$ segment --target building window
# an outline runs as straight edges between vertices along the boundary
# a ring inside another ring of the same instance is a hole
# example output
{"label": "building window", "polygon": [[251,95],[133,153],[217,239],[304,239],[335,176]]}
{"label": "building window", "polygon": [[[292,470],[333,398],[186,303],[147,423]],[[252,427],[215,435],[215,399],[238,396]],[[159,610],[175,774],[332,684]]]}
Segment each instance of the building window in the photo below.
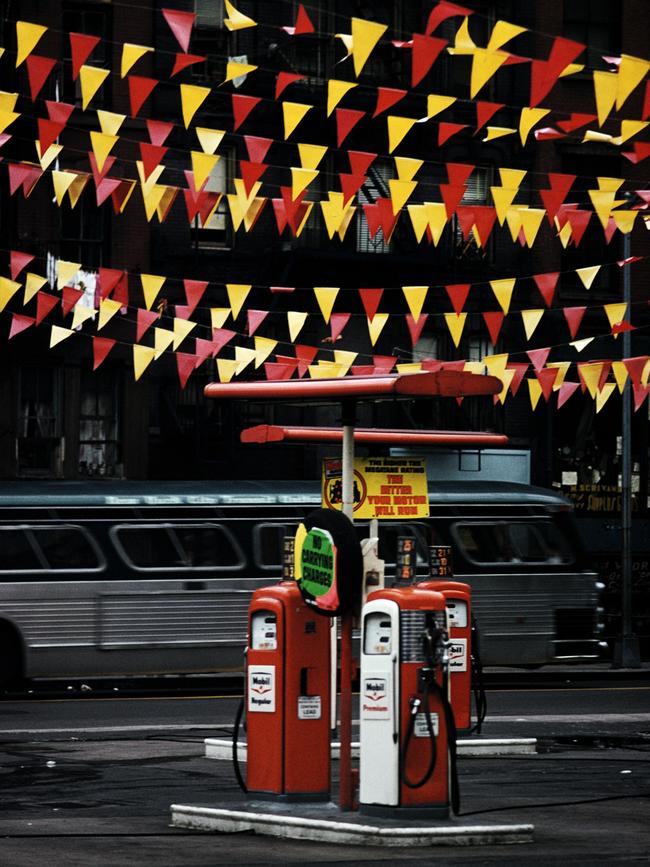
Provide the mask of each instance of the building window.
{"label": "building window", "polygon": [[98,476],[121,477],[123,472],[119,456],[120,452],[118,436],[119,428],[119,388],[114,372],[107,368],[96,372],[84,371],[82,377],[79,425],[79,458],[78,471],[81,476]]}
{"label": "building window", "polygon": [[60,475],[63,454],[61,432],[62,404],[61,371],[52,366],[46,367],[22,367],[19,371],[19,398],[17,436],[17,451],[18,475],[22,477],[44,477]]}
{"label": "building window", "polygon": [[604,68],[608,66],[602,56],[618,55],[620,51],[620,29],[621,5],[607,0],[564,0],[564,36],[587,45],[587,50],[585,55],[588,68]]}
{"label": "building window", "polygon": [[367,179],[357,194],[358,211],[357,216],[357,231],[356,248],[359,253],[388,253],[391,245],[385,240],[382,228],[372,237],[363,208],[363,204],[374,204],[379,198],[390,199],[390,189],[387,181],[393,176],[392,170],[387,163],[376,161],[368,170]]}
{"label": "building window", "polygon": [[60,258],[67,261],[82,263],[85,269],[97,269],[104,264],[104,248],[109,239],[110,210],[104,207],[97,208],[94,198],[95,194],[94,189],[85,191],[74,208],[65,207],[58,209],[60,217]]}

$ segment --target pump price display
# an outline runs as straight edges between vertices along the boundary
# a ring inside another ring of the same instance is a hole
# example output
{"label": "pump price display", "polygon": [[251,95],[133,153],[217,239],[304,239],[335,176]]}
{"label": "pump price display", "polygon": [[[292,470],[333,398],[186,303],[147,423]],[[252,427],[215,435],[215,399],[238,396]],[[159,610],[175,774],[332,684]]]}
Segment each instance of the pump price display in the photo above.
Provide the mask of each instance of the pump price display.
{"label": "pump price display", "polygon": [[429,551],[430,578],[453,577],[453,573],[451,551],[451,546],[430,546]]}
{"label": "pump price display", "polygon": [[[403,520],[407,518],[429,517],[429,507],[426,468],[426,460],[422,458],[365,457],[354,460],[353,500],[354,517]],[[337,459],[325,459],[323,464],[322,499],[324,508],[341,510],[342,505],[342,490],[341,461]]]}

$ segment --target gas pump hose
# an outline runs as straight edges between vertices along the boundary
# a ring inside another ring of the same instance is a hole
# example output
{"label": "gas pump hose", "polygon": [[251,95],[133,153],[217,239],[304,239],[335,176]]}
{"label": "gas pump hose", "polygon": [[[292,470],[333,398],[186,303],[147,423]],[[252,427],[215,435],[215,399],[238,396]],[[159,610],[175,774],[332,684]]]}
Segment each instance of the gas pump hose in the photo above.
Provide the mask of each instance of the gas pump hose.
{"label": "gas pump hose", "polygon": [[242,698],[238,706],[234,723],[232,745],[232,751],[233,767],[236,779],[239,786],[244,793],[247,793],[247,787],[240,769],[238,753],[239,733],[244,712],[246,699]]}
{"label": "gas pump hose", "polygon": [[480,635],[477,623],[474,617],[472,623],[471,677],[472,689],[476,711],[476,723],[471,729],[472,733],[481,734],[482,726],[487,714],[487,700],[484,683],[483,674],[483,667],[480,652]]}
{"label": "gas pump hose", "polygon": [[[435,769],[437,761],[437,744],[429,707],[429,700],[431,681],[428,677],[424,686],[422,699],[412,696],[409,720],[400,757],[400,772],[403,783],[408,787],[414,789],[420,788],[426,784],[431,777]],[[430,756],[429,763],[423,775],[417,780],[410,779],[406,769],[408,753],[415,726],[416,716],[421,705],[423,705],[430,745]]]}

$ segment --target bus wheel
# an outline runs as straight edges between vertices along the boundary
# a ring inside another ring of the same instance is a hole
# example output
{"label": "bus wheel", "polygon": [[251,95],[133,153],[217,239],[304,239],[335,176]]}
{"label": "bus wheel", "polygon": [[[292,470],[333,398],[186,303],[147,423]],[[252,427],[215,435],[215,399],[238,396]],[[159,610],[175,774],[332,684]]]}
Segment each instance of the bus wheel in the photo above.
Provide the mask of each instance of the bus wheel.
{"label": "bus wheel", "polygon": [[21,681],[24,675],[23,669],[22,650],[20,639],[15,629],[9,624],[0,622],[0,687],[5,688]]}

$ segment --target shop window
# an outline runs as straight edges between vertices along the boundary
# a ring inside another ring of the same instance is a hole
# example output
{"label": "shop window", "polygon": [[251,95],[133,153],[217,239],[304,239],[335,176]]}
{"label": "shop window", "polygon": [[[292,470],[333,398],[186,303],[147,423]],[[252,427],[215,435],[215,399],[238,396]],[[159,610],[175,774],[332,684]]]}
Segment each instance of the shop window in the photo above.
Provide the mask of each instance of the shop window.
{"label": "shop window", "polygon": [[60,370],[53,366],[41,367],[23,366],[19,371],[17,438],[18,475],[22,477],[40,477],[57,476],[61,474],[62,449],[61,428],[63,401]]}
{"label": "shop window", "polygon": [[79,424],[79,456],[78,471],[81,476],[97,476],[118,477],[122,475],[122,467],[119,460],[120,450],[118,433],[119,429],[119,387],[114,372],[108,369],[92,372],[84,371],[82,375],[82,385]]}
{"label": "shop window", "polygon": [[107,208],[97,208],[94,189],[85,191],[74,208],[65,207],[58,209],[60,216],[60,257],[66,261],[81,262],[86,269],[97,269],[104,264],[104,250],[109,238],[110,212]]}

